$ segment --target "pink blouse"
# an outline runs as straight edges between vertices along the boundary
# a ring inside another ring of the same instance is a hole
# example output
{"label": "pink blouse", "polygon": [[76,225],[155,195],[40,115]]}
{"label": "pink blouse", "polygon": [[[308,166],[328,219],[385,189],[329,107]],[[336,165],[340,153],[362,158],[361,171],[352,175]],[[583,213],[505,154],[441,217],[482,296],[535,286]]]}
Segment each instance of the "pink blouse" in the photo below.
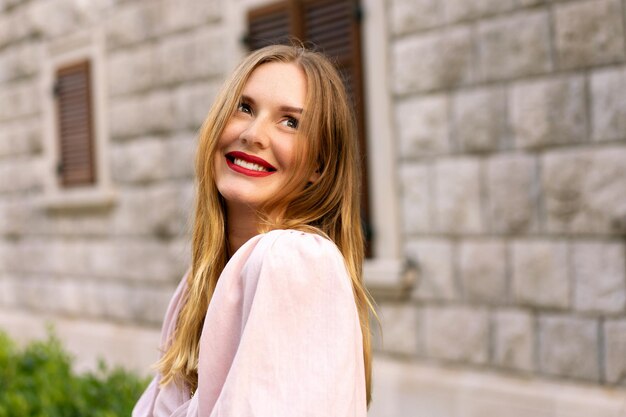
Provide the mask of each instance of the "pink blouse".
{"label": "pink blouse", "polygon": [[[171,383],[159,388],[159,374],[155,377],[133,410],[132,417],[179,417],[183,416],[220,417],[278,417],[331,416],[366,417],[365,382],[361,331],[350,280],[341,254],[334,243],[318,235],[291,230],[276,230],[252,238],[237,251],[224,268],[207,311],[200,341],[198,389],[192,399],[189,390]],[[185,286],[184,277],[169,304],[162,331],[161,346],[165,344],[174,329]]]}

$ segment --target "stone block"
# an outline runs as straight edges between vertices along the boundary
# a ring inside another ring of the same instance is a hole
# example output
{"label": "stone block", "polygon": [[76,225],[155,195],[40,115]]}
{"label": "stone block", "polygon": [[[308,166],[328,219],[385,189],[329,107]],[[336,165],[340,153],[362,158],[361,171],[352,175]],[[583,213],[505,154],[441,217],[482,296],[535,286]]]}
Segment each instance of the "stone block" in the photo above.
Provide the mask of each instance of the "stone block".
{"label": "stone block", "polygon": [[23,291],[21,305],[40,312],[48,312],[66,315],[70,317],[93,318],[125,321],[126,323],[137,322],[156,325],[161,323],[170,298],[174,290],[168,287],[133,288],[124,283],[104,281],[97,282],[91,280],[53,279],[43,276],[32,276],[22,280],[19,285]]}
{"label": "stone block", "polygon": [[584,67],[620,61],[624,60],[624,33],[622,8],[619,0],[597,0],[592,1],[581,1],[562,4],[556,6],[554,12],[555,44],[558,67],[565,69]]}
{"label": "stone block", "polygon": [[518,310],[506,310],[497,312],[493,317],[494,335],[494,363],[499,366],[510,369],[525,371],[534,371],[534,366],[533,362],[535,341],[534,321],[532,316],[526,312]]}
{"label": "stone block", "polygon": [[0,272],[4,274],[14,272],[18,269],[18,246],[14,243],[4,240],[0,240]]}
{"label": "stone block", "polygon": [[[0,306],[2,309],[6,309],[14,307],[18,307],[16,302],[18,297],[17,291],[14,284],[14,278],[10,274],[4,273],[0,273]],[[0,243],[0,251],[2,250],[2,246]],[[2,255],[0,253],[0,259],[2,259]]]}
{"label": "stone block", "polygon": [[480,182],[480,166],[478,160],[471,158],[454,158],[456,159],[440,160],[435,164],[435,223],[438,231],[445,233],[463,234],[468,233],[481,233],[484,229],[481,213]]}
{"label": "stone block", "polygon": [[144,133],[143,122],[143,118],[145,114],[140,98],[135,96],[120,98],[115,98],[111,100],[109,115],[109,119],[110,133],[113,140],[120,140],[131,136],[135,136]]}
{"label": "stone block", "polygon": [[521,154],[504,154],[488,159],[486,163],[489,216],[490,229],[499,233],[522,233],[535,230],[536,220],[535,209],[537,201],[534,185],[536,181],[536,162],[533,157]]}
{"label": "stone block", "polygon": [[126,322],[142,322],[148,324],[157,324],[161,323],[170,298],[173,292],[171,289],[162,289],[157,287],[135,288],[129,288],[123,284],[109,283],[99,284],[93,283],[86,291],[87,299],[91,301],[90,304],[96,307],[92,312],[93,317],[102,317],[112,319],[123,320]]}
{"label": "stone block", "polygon": [[511,126],[516,146],[522,148],[543,148],[547,146],[575,143],[585,141],[587,137],[588,125],[586,115],[587,111],[585,103],[585,86],[582,76],[573,76],[518,83],[512,88],[510,106]]}
{"label": "stone block", "polygon": [[558,233],[620,234],[626,231],[626,166],[626,146],[615,146],[595,149],[576,149],[547,153],[542,156],[542,178],[541,183],[545,204],[546,224],[548,231]]}
{"label": "stone block", "polygon": [[199,31],[187,32],[166,38],[156,46],[156,60],[158,71],[157,77],[160,83],[170,84],[202,78],[217,77],[223,73],[225,64],[223,46],[223,42],[219,33],[211,28]]}
{"label": "stone block", "polygon": [[464,20],[471,20],[490,15],[512,10],[516,5],[516,0],[444,0],[445,5],[446,17],[448,21],[453,22]]}
{"label": "stone block", "polygon": [[472,78],[472,33],[469,27],[462,26],[439,32],[423,34],[402,39],[394,43],[392,47],[392,69],[394,84],[394,92],[399,95],[442,89],[467,84]]}
{"label": "stone block", "polygon": [[163,322],[163,318],[175,289],[175,287],[168,286],[163,288],[150,288],[152,287],[137,289],[133,290],[131,294],[131,302],[133,317],[136,322],[154,325],[159,325]]}
{"label": "stone block", "polygon": [[192,178],[194,174],[197,139],[193,133],[183,133],[170,138],[165,141],[166,153],[168,156],[168,163],[167,167],[168,173],[168,177],[175,178]]}
{"label": "stone block", "polygon": [[394,34],[398,35],[430,28],[440,25],[445,21],[444,6],[444,2],[436,0],[392,0],[389,19],[391,29]]}
{"label": "stone block", "polygon": [[449,108],[447,97],[443,95],[435,95],[433,96],[423,96],[399,102],[395,111],[396,125],[401,127],[398,132],[400,145],[400,158],[410,158],[445,153],[450,149],[448,128]]}
{"label": "stone block", "polygon": [[516,2],[519,8],[520,7],[526,7],[533,6],[545,3],[546,3],[550,0],[517,0]]}
{"label": "stone block", "polygon": [[12,43],[17,43],[32,34],[33,28],[28,11],[28,7],[16,7],[0,15],[0,48]]}
{"label": "stone block", "polygon": [[604,372],[607,382],[623,384],[626,383],[626,320],[621,319],[619,320],[609,320],[604,323],[605,357]]}
{"label": "stone block", "polygon": [[489,320],[486,310],[461,306],[457,307],[427,307],[424,311],[425,346],[427,355],[434,358],[476,364],[483,364],[487,362],[488,358]]}
{"label": "stone block", "polygon": [[[173,283],[177,283],[183,276],[191,265],[191,256],[192,252],[191,245],[191,230],[187,234],[172,240],[168,243],[169,250],[173,259],[176,261],[177,268],[177,276]],[[186,189],[193,189],[190,187]]]}
{"label": "stone block", "polygon": [[541,241],[515,241],[512,246],[512,286],[514,298],[519,304],[535,307],[554,308],[567,308],[571,305],[570,294],[570,285],[567,255],[567,243],[563,242]]}
{"label": "stone block", "polygon": [[506,93],[501,88],[495,87],[460,92],[455,95],[452,104],[452,125],[454,141],[463,152],[484,152],[497,150],[503,142],[506,134],[506,122],[507,118]]}
{"label": "stone block", "polygon": [[0,82],[6,82],[12,80],[31,76],[36,74],[39,70],[41,66],[41,45],[37,43],[28,42],[30,43],[22,43],[3,50],[0,54]]}
{"label": "stone block", "polygon": [[77,215],[71,210],[58,209],[52,213],[40,209],[43,207],[38,203],[26,200],[25,202],[17,204],[22,207],[18,217],[20,224],[20,233],[30,236],[39,235],[50,235],[68,237],[74,237],[78,236],[95,238],[111,234],[111,227],[109,214],[106,210],[102,211],[93,211],[86,215]]}
{"label": "stone block", "polygon": [[191,0],[164,0],[162,8],[162,17],[159,22],[158,31],[162,34],[186,29],[202,25],[219,19],[221,13],[219,0],[207,0],[203,1]]}
{"label": "stone block", "polygon": [[13,33],[11,30],[12,23],[11,14],[7,13],[3,13],[0,17],[0,47],[3,47],[12,42],[13,37]]}
{"label": "stone block", "polygon": [[110,95],[113,96],[144,91],[150,88],[154,85],[156,77],[155,57],[154,50],[151,46],[142,46],[130,49],[126,49],[110,54],[108,58],[108,83]]}
{"label": "stone block", "polygon": [[[3,196],[0,200],[0,235],[18,236],[28,232],[27,224],[28,225],[30,219],[29,217],[33,210],[27,199],[20,198],[21,196],[14,198],[7,198],[7,196]],[[8,260],[3,260],[0,254],[0,267]]]}
{"label": "stone block", "polygon": [[588,243],[575,243],[572,248],[574,287],[574,307],[579,311],[598,313],[624,313],[626,305],[626,283],[625,248],[622,243],[586,242]]}
{"label": "stone block", "polygon": [[420,339],[419,332],[420,324],[418,316],[419,313],[417,307],[407,304],[380,304],[379,313],[383,329],[383,344],[382,349],[386,352],[399,353],[411,355],[417,354],[420,349],[418,343]]}
{"label": "stone block", "polygon": [[407,242],[405,251],[407,258],[411,260],[417,266],[418,274],[417,284],[414,290],[414,297],[420,300],[452,300],[458,298],[458,286],[456,283],[453,270],[453,264],[452,247],[450,243],[445,240],[411,240]]}
{"label": "stone block", "polygon": [[479,46],[478,58],[479,76],[480,80],[501,80],[545,73],[552,68],[550,57],[549,34],[549,25],[547,11],[541,11],[525,12],[487,21],[479,22],[477,30],[477,42]]}
{"label": "stone block", "polygon": [[581,379],[598,382],[600,377],[598,354],[599,343],[598,336],[598,325],[595,320],[561,316],[546,316],[539,319],[540,330],[539,334],[540,342],[539,363],[541,372],[549,375]]}
{"label": "stone block", "polygon": [[614,140],[626,139],[626,70],[622,69],[616,70],[610,69],[593,72],[591,76],[591,82],[592,124],[593,128],[592,137],[595,141]]}
{"label": "stone block", "polygon": [[169,238],[183,234],[186,222],[193,206],[181,206],[181,186],[177,184],[160,184],[154,187],[148,187],[141,189],[120,190],[118,203],[112,221],[112,228],[115,235],[123,236],[138,235],[151,236],[159,238]]}
{"label": "stone block", "polygon": [[14,82],[0,90],[0,121],[29,116],[37,114],[40,110],[40,97],[37,81],[26,81]]}
{"label": "stone block", "polygon": [[0,194],[11,193],[23,193],[27,192],[38,191],[43,188],[45,171],[45,167],[42,161],[33,158],[21,159],[13,159],[0,162]]}
{"label": "stone block", "polygon": [[67,34],[80,27],[82,22],[81,15],[78,4],[71,1],[47,0],[42,0],[29,3],[26,10],[27,18],[32,27],[32,31],[38,35],[48,39],[57,37]]}
{"label": "stone block", "polygon": [[430,231],[433,222],[431,209],[433,205],[431,189],[431,184],[432,170],[429,165],[406,164],[401,166],[400,173],[402,192],[403,225],[407,233],[411,234],[416,233],[422,233]]}
{"label": "stone block", "polygon": [[35,276],[21,276],[13,282],[16,290],[17,296],[16,303],[22,308],[26,308],[32,312],[45,312],[54,311],[56,302],[58,298],[55,293],[57,289],[55,282],[52,277],[45,275],[39,275]]}
{"label": "stone block", "polygon": [[170,91],[156,91],[145,96],[142,101],[143,115],[143,125],[147,132],[166,132],[171,130],[176,127],[177,123],[176,115],[174,109],[173,93]]}
{"label": "stone block", "polygon": [[111,134],[113,138],[118,140],[142,134],[169,132],[179,124],[174,109],[174,103],[172,93],[166,90],[160,90],[141,96],[132,96],[121,98],[114,100],[110,110],[111,128]]}
{"label": "stone block", "polygon": [[118,238],[120,239],[103,240],[91,243],[86,250],[86,267],[89,275],[101,278],[121,279],[139,282],[152,283],[168,283],[177,282],[182,276],[187,265],[181,265],[180,260],[167,242],[150,239],[134,239]]}
{"label": "stone block", "polygon": [[11,156],[24,155],[38,152],[42,149],[41,126],[38,118],[33,118],[28,120],[22,119],[12,122],[5,122],[0,125],[0,157],[7,156]]}
{"label": "stone block", "polygon": [[89,246],[84,239],[65,240],[63,239],[44,239],[37,237],[31,237],[20,242],[18,251],[19,263],[19,270],[27,274],[43,275],[52,274],[60,276],[65,275],[82,275],[87,274],[91,271],[88,264]]}
{"label": "stone block", "polygon": [[158,33],[160,25],[163,19],[161,2],[136,2],[126,3],[123,7],[113,8],[114,13],[111,13],[104,22],[104,29],[108,48],[115,49],[144,41],[153,37]]}
{"label": "stone block", "polygon": [[506,276],[507,264],[507,252],[505,244],[498,240],[479,240],[474,241],[465,241],[459,245],[459,272],[461,279],[461,283],[465,297],[472,301],[494,304],[504,304],[507,300],[506,292],[507,288]]}
{"label": "stone block", "polygon": [[127,143],[112,146],[110,154],[111,158],[112,172],[114,180],[122,182],[141,183],[146,183],[166,178],[168,173],[168,159],[167,148],[163,140],[156,138],[144,138]]}
{"label": "stone block", "polygon": [[204,82],[190,84],[186,84],[176,89],[173,93],[173,100],[174,110],[176,117],[176,125],[181,128],[198,130],[206,118],[220,87],[219,83],[215,82]]}

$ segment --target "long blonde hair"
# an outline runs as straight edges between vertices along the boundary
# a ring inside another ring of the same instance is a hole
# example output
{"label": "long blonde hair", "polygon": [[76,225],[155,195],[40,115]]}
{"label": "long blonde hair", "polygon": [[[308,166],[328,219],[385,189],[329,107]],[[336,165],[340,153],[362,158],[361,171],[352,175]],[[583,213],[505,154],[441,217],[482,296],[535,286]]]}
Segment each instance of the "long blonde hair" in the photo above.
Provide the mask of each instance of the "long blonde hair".
{"label": "long blonde hair", "polygon": [[[299,129],[293,175],[279,193],[259,209],[261,224],[259,233],[275,229],[298,229],[325,235],[335,243],[343,255],[352,283],[353,292],[360,319],[363,341],[367,403],[371,401],[371,369],[370,312],[376,315],[371,300],[362,280],[362,266],[364,248],[361,224],[359,191],[360,173],[355,123],[343,83],[336,69],[322,54],[294,46],[273,45],[253,52],[235,70],[220,91],[201,129],[196,160],[197,187],[193,233],[191,270],[187,279],[187,289],[174,334],[164,354],[156,366],[162,375],[161,384],[184,381],[193,391],[197,387],[199,342],[205,315],[219,277],[228,259],[227,246],[225,204],[216,187],[213,163],[218,141],[229,119],[237,107],[245,84],[252,72],[262,64],[270,62],[294,63],[304,71],[307,85],[306,101]],[[312,184],[309,180],[315,171],[318,177]]]}

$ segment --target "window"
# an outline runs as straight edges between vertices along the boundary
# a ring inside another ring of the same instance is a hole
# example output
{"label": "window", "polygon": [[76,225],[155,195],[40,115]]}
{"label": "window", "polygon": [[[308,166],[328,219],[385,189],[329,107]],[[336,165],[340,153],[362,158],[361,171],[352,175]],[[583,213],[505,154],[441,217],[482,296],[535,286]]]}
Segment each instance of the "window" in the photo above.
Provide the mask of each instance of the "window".
{"label": "window", "polygon": [[[392,122],[392,100],[388,84],[389,76],[387,20],[386,2],[378,0],[339,1],[275,0],[239,0],[224,2],[224,24],[229,30],[229,35],[224,37],[224,57],[227,69],[233,69],[254,44],[256,36],[258,46],[265,39],[278,39],[296,33],[291,24],[301,19],[300,23],[294,23],[293,27],[306,28],[306,23],[302,9],[303,5],[317,3],[328,6],[341,3],[344,11],[351,10],[356,22],[351,33],[359,38],[361,53],[358,77],[364,86],[360,104],[365,110],[359,123],[362,140],[367,140],[368,157],[363,162],[367,167],[370,174],[368,187],[364,188],[369,194],[368,218],[371,223],[372,235],[370,257],[364,262],[363,269],[365,282],[374,295],[385,297],[405,297],[414,281],[413,269],[406,264],[401,252],[401,232],[398,205],[399,199],[396,175],[396,153]],[[264,29],[265,35],[259,36],[260,31],[254,25]],[[319,47],[323,49],[329,47],[317,40]],[[268,27],[273,27],[276,32],[272,35]],[[258,16],[267,16],[264,23]],[[311,40],[304,37],[302,41]]]}
{"label": "window", "polygon": [[369,208],[367,149],[365,135],[362,71],[361,58],[360,26],[361,14],[359,3],[353,0],[285,0],[280,2],[262,6],[252,9],[248,12],[248,32],[244,39],[249,49],[255,50],[271,44],[282,43],[290,43],[292,39],[297,39],[307,44],[311,43],[331,58],[335,63],[344,80],[349,95],[353,103],[357,121],[359,144],[362,155],[362,215],[366,237],[368,258],[372,256],[372,231]]}
{"label": "window", "polygon": [[83,61],[57,70],[54,91],[57,104],[57,115],[59,160],[57,171],[60,184],[64,187],[70,187],[79,185],[94,184],[96,180],[95,176],[91,96],[90,61]]}
{"label": "window", "polygon": [[102,208],[111,206],[115,199],[106,158],[108,147],[108,130],[106,112],[106,90],[104,72],[104,37],[100,28],[85,32],[81,32],[45,42],[44,48],[41,90],[43,107],[43,129],[46,172],[45,192],[42,201],[43,207],[51,210]]}

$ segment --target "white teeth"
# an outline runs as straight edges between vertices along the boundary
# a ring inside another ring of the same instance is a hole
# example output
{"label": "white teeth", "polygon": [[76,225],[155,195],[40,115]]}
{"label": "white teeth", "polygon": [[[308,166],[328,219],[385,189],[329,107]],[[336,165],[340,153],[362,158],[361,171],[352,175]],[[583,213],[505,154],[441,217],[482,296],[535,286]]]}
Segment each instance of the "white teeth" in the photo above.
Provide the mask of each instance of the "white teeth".
{"label": "white teeth", "polygon": [[233,162],[234,164],[245,168],[250,170],[266,172],[268,171],[268,169],[264,167],[254,163],[245,161],[241,159],[235,158]]}

